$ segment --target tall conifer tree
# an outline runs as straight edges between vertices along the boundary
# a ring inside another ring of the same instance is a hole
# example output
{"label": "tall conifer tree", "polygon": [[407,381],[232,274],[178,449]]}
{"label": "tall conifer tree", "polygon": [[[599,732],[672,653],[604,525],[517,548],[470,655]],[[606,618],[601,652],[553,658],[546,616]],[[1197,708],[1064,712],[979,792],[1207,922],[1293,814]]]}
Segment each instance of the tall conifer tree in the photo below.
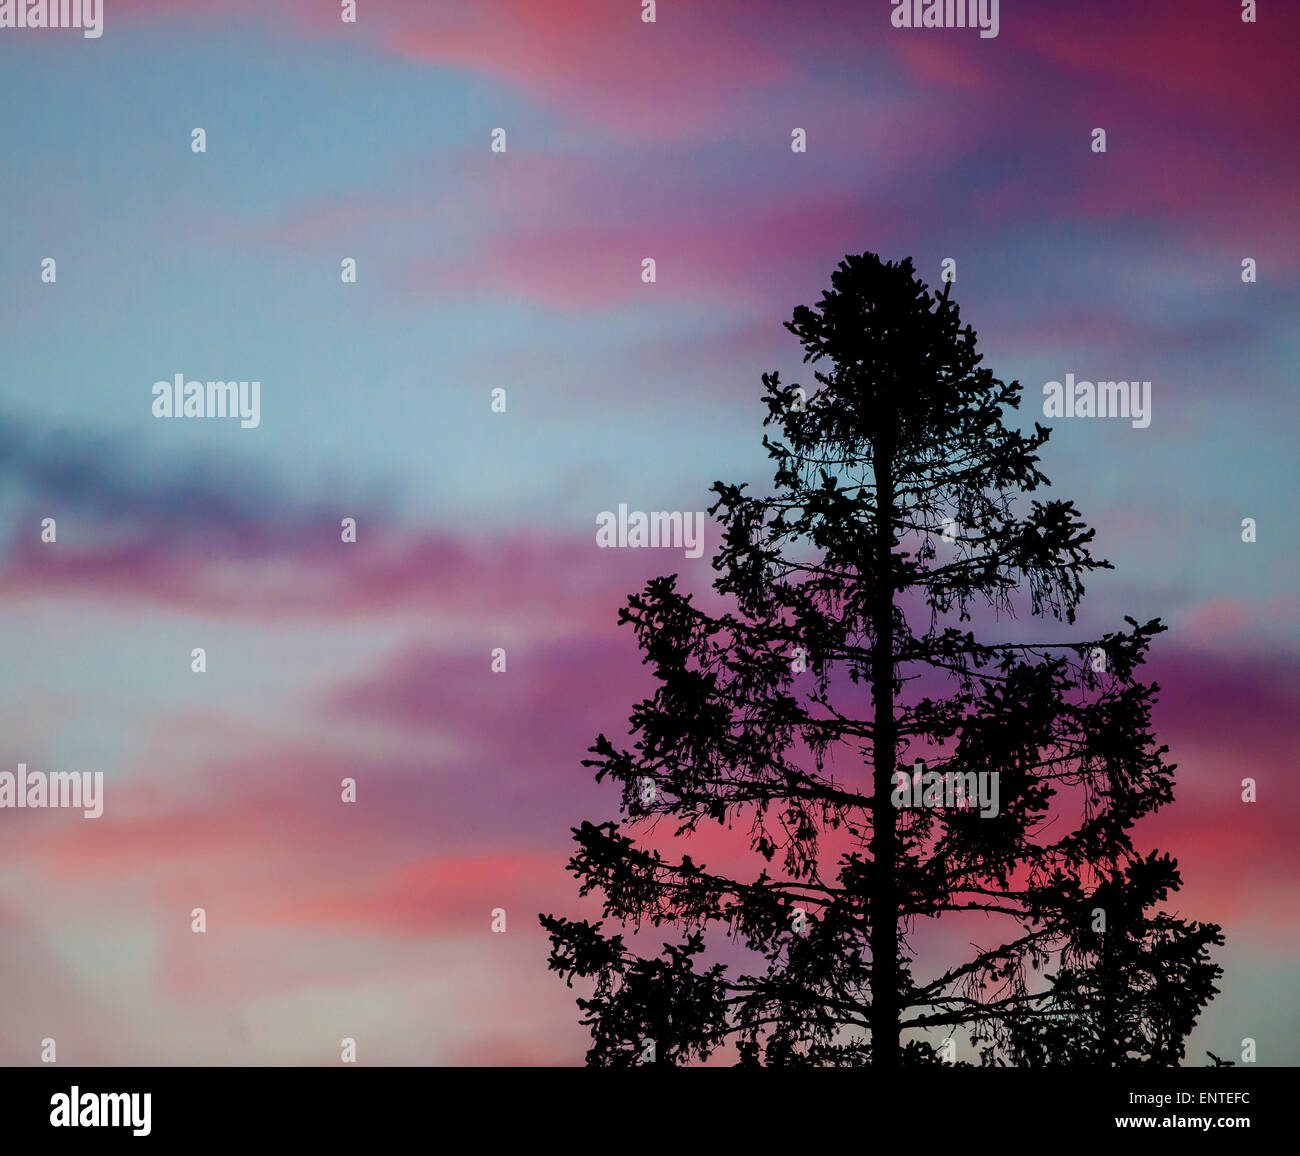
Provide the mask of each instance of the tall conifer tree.
{"label": "tall conifer tree", "polygon": [[[622,785],[623,822],[582,823],[570,869],[605,905],[598,924],[547,915],[553,970],[594,984],[579,1004],[593,1036],[588,1062],[617,1066],[645,1061],[688,1063],[731,1043],[743,1063],[896,1066],[939,1061],[938,1040],[966,1036],[983,1064],[1175,1064],[1220,972],[1208,950],[1223,941],[1218,926],[1185,921],[1159,909],[1180,884],[1175,860],[1136,848],[1130,832],[1140,818],[1172,800],[1173,769],[1149,729],[1156,688],[1135,678],[1161,622],[1136,623],[1097,639],[981,640],[974,625],[1029,613],[1070,634],[1088,573],[1110,565],[1089,553],[1093,535],[1070,502],[1035,498],[1049,483],[1037,466],[1048,429],[1023,433],[1003,423],[1022,393],[987,370],[947,286],[932,294],[911,266],[867,254],[845,258],[816,307],[798,307],[788,325],[813,368],[815,388],[763,377],[775,484],[766,498],[720,481],[713,488],[723,540],[713,563],[726,610],[708,614],[668,576],[653,580],[621,610],[658,682],[652,697],[632,707],[630,750],[599,735],[585,764]],[[690,837],[708,823],[747,829],[756,867],[741,879],[710,870],[690,854]],[[636,834],[671,819],[685,851],[671,855],[637,845]],[[934,921],[963,952],[936,965],[940,947],[917,953],[911,939]],[[669,927],[679,932],[656,956],[626,932]],[[996,806],[974,804],[977,784],[996,785]],[[725,936],[749,948],[740,962],[717,947]]]}

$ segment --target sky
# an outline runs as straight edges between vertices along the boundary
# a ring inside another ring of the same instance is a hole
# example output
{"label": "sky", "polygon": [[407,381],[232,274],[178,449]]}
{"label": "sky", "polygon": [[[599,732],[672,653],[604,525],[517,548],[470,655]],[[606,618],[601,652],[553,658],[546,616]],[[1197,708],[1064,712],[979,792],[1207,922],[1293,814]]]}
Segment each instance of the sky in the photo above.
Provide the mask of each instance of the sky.
{"label": "sky", "polygon": [[[846,252],[910,258],[931,285],[956,261],[954,293],[994,373],[1025,385],[1024,419],[1055,426],[1042,468],[1087,519],[1114,571],[1092,577],[1079,619],[1084,636],[1159,616],[1168,623],[1147,668],[1162,689],[1154,726],[1178,767],[1175,804],[1139,827],[1139,843],[1175,853],[1185,880],[1173,909],[1225,927],[1222,989],[1187,1048],[1193,1065],[1256,1040],[1260,1064],[1300,1064],[1297,796],[1296,384],[1299,271],[1296,7],[1262,1],[1256,24],[1209,0],[1001,5],[999,34],[893,27],[885,0],[664,2],[646,24],[639,0],[362,1],[354,24],[330,1],[105,0],[102,32],[0,30],[0,769],[102,771],[106,811],[94,821],[63,810],[0,810],[0,1063],[35,1064],[48,1036],[65,1064],[329,1064],[347,1036],[370,1064],[574,1064],[588,1046],[571,991],[548,968],[538,913],[591,914],[565,869],[572,826],[615,816],[618,796],[579,764],[598,732],[617,735],[650,682],[617,608],[661,572],[707,591],[717,528],[698,560],[671,550],[598,550],[595,516],[606,509],[705,510],[714,480],[767,484],[760,375],[808,380],[785,320],[818,297]],[[1151,381],[1152,422],[1042,418],[1042,386],[1065,377]],[[152,387],[174,378],[261,381],[260,424],[154,417]]]}

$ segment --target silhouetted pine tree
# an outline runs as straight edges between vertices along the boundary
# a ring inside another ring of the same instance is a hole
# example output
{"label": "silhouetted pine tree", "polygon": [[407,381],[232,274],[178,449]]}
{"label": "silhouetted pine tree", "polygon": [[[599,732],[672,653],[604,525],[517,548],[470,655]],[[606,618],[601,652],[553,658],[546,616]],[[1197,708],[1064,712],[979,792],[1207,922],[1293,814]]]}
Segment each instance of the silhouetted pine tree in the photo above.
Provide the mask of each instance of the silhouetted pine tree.
{"label": "silhouetted pine tree", "polygon": [[[798,307],[788,326],[816,368],[812,395],[765,374],[767,423],[783,433],[763,440],[777,467],[772,497],[751,497],[744,486],[714,484],[724,541],[713,563],[728,612],[710,615],[677,590],[675,575],[653,580],[623,608],[659,686],[632,710],[632,751],[599,736],[585,765],[623,785],[624,823],[581,824],[570,868],[623,927],[677,925],[681,937],[647,958],[599,924],[544,915],[554,971],[595,982],[592,996],[577,1001],[592,1032],[591,1064],[642,1063],[650,1039],[658,1062],[685,1063],[733,1042],[742,1062],[897,1065],[936,1062],[935,1043],[957,1031],[971,1036],[984,1063],[1175,1064],[1221,970],[1208,960],[1221,929],[1153,911],[1180,883],[1175,861],[1135,850],[1129,829],[1172,797],[1172,770],[1148,729],[1155,688],[1133,680],[1160,620],[1088,641],[992,643],[975,638],[972,613],[1037,615],[1073,623],[1085,573],[1102,566],[1072,502],[1021,499],[1048,484],[1036,464],[1049,432],[1037,423],[1027,436],[1002,424],[1022,390],[991,375],[948,290],[932,295],[911,266],[866,255],[845,258],[816,308]],[[687,838],[703,824],[748,824],[758,874],[734,879],[637,844],[629,833],[666,817]],[[917,758],[929,774],[997,773],[999,808],[899,806]],[[980,944],[935,974],[919,976],[909,936],[936,917]],[[748,968],[718,960],[719,930],[755,952]]]}

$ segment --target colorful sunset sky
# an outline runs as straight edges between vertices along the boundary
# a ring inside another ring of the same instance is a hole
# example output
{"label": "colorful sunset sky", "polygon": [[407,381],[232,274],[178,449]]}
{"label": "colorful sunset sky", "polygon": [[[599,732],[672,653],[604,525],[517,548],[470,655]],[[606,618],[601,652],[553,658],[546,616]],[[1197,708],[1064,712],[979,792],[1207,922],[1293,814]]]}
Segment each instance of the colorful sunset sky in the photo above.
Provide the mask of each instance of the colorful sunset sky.
{"label": "colorful sunset sky", "polygon": [[[93,821],[62,810],[0,810],[0,1063],[37,1064],[47,1036],[66,1064],[331,1064],[351,1036],[362,1064],[577,1064],[589,1042],[536,915],[594,913],[565,869],[574,825],[615,817],[619,797],[579,764],[598,732],[622,736],[631,706],[654,686],[617,609],[650,577],[668,572],[707,592],[717,527],[706,525],[706,555],[595,547],[601,510],[705,510],[714,480],[768,485],[760,374],[810,379],[783,321],[818,298],[846,252],[909,257],[932,285],[955,259],[955,294],[995,374],[1025,384],[1024,421],[1055,425],[1042,468],[1097,531],[1096,551],[1116,567],[1089,580],[1079,636],[1163,617],[1147,674],[1162,687],[1154,728],[1178,767],[1175,803],[1139,827],[1138,844],[1173,852],[1185,878],[1172,910],[1225,927],[1222,988],[1188,1045],[1190,1065],[1257,1040],[1259,1064],[1300,1064],[1300,816],[1296,494],[1300,5],[1260,0],[1258,22],[1243,24],[1235,0],[1001,4],[999,34],[891,27],[888,0],[661,0],[649,25],[639,0],[360,0],[356,24],[342,23],[336,0],[105,0],[102,38],[55,30],[0,30],[0,768],[104,772],[105,815]],[[1065,377],[1152,381],[1152,422],[1043,419],[1041,388]],[[154,418],[151,387],[176,376],[261,382],[261,422]],[[357,519],[357,543],[340,542],[342,518]]]}

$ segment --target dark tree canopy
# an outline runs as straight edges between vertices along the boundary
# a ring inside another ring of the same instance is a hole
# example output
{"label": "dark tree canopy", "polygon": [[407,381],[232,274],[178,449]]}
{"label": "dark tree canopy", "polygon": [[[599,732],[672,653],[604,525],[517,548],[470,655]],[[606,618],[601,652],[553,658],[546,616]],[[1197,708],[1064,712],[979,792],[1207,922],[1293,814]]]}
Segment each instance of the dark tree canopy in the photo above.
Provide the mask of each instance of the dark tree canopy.
{"label": "dark tree canopy", "polygon": [[[930,293],[911,265],[864,254],[844,259],[816,307],[798,307],[787,327],[801,342],[816,384],[805,389],[765,374],[766,448],[777,469],[769,496],[715,482],[722,543],[713,563],[724,611],[707,613],[668,576],[653,580],[622,609],[658,684],[652,697],[632,707],[630,750],[599,735],[584,765],[621,784],[624,821],[580,825],[570,866],[585,893],[603,897],[605,919],[595,924],[546,915],[553,969],[593,987],[578,1003],[592,1032],[591,1064],[643,1063],[649,1039],[657,1062],[690,1063],[730,1043],[743,1063],[895,1066],[938,1061],[937,1043],[960,1032],[983,1064],[1175,1064],[1220,972],[1208,952],[1223,940],[1218,926],[1180,920],[1161,908],[1181,882],[1174,859],[1134,847],[1133,824],[1172,799],[1173,768],[1149,729],[1156,687],[1136,681],[1159,619],[1087,640],[990,642],[977,638],[974,624],[1025,614],[1072,627],[1087,573],[1110,565],[1091,556],[1092,535],[1071,502],[1036,498],[1050,484],[1037,467],[1048,429],[1022,433],[1004,423],[1022,388],[992,376],[948,291]],[[755,868],[741,879],[637,843],[635,835],[667,818],[684,844],[707,823],[747,831]],[[676,928],[657,956],[637,954],[648,928]],[[911,940],[942,927],[950,962]]]}

